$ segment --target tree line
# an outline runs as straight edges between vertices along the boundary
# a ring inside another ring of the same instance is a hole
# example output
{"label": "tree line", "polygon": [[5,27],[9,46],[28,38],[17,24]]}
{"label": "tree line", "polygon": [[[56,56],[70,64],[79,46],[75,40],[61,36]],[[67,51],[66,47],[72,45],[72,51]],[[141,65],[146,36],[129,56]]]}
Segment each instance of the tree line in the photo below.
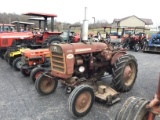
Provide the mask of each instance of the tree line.
{"label": "tree line", "polygon": [[[25,22],[29,22],[36,23],[30,27],[35,28],[36,28],[40,25],[38,25],[38,21],[31,21],[27,19],[31,18],[31,16],[21,15],[23,14],[9,13],[0,13],[0,23],[10,24],[12,21],[17,21],[17,20]],[[81,24],[78,22],[73,23],[75,24],[68,23],[70,22],[66,23],[67,22],[63,23],[55,20],[54,23],[54,28],[59,31],[65,30],[69,30],[68,29],[70,25]],[[110,25],[107,21],[97,21],[97,22],[89,24],[89,29],[94,29],[99,28]],[[50,20],[49,22],[48,20],[48,28],[50,28],[51,24]],[[43,27],[43,21],[42,23],[42,29]]]}

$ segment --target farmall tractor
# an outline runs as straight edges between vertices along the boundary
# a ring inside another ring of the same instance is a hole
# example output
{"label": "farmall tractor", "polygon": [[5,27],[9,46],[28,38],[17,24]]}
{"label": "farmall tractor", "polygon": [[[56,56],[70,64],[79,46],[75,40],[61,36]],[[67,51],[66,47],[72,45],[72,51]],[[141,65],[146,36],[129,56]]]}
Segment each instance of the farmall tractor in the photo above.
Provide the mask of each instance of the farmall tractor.
{"label": "farmall tractor", "polygon": [[152,120],[156,119],[154,120],[160,120],[156,117],[158,117],[159,114],[160,116],[160,77],[159,79],[158,90],[154,96],[153,100],[150,101],[146,100],[143,98],[133,96],[127,99],[121,108],[119,112],[117,112],[117,114],[115,120]]}
{"label": "farmall tractor", "polygon": [[[55,44],[50,46],[50,51],[51,71],[45,72],[38,77],[35,83],[35,87],[37,91],[40,95],[47,95],[52,93],[56,90],[58,82],[62,82],[61,83],[68,88],[66,92],[71,93],[68,100],[68,109],[72,116],[77,117],[81,117],[87,114],[91,109],[95,99],[106,102],[108,104],[112,104],[118,101],[119,99],[117,96],[119,92],[126,92],[130,90],[133,86],[137,76],[137,62],[134,56],[128,54],[124,51],[120,49],[114,50],[109,44],[100,42],[88,42],[88,22],[85,17],[83,25],[82,43],[73,43]],[[113,75],[113,82],[114,87],[112,87],[101,80],[106,72]]]}

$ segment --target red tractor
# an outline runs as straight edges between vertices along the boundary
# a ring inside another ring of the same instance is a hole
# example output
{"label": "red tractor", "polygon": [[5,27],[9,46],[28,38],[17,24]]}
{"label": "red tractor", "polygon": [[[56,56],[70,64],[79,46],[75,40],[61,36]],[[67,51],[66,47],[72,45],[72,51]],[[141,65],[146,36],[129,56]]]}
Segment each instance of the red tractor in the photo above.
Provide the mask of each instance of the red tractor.
{"label": "red tractor", "polygon": [[[82,37],[81,43],[72,43],[68,44],[68,43],[55,44],[50,46],[50,54],[51,70],[43,73],[37,78],[35,83],[35,87],[37,91],[40,95],[47,95],[55,92],[57,87],[58,81],[62,83],[62,85],[66,86],[66,92],[71,93],[68,100],[68,109],[72,116],[77,117],[81,117],[87,114],[91,109],[93,105],[95,99],[101,101],[106,102],[106,104],[111,104],[115,103],[120,99],[118,96],[118,92],[126,92],[130,90],[133,86],[137,76],[137,62],[134,56],[127,54],[124,50],[120,48],[114,49],[110,44],[99,42],[88,42],[88,21],[85,19],[83,24]],[[106,72],[112,74],[113,78],[112,82],[114,86],[111,86],[105,82],[105,78]]]}
{"label": "red tractor", "polygon": [[[44,27],[43,31],[41,35],[37,35],[36,33],[35,43],[37,44],[41,44],[43,47],[47,47],[49,44],[54,43],[59,43],[63,41],[63,40],[59,35],[62,33],[60,32],[54,32],[54,17],[57,17],[57,15],[53,14],[39,13],[31,12],[27,12],[29,13],[25,13],[22,15],[34,16],[39,17],[43,17],[43,19],[37,18],[30,18],[29,20],[39,21],[39,29],[41,29],[41,21],[45,22],[44,23]],[[51,31],[48,31],[49,27],[48,29],[47,20],[49,18],[51,18]],[[51,37],[50,38],[50,39],[47,38]]]}

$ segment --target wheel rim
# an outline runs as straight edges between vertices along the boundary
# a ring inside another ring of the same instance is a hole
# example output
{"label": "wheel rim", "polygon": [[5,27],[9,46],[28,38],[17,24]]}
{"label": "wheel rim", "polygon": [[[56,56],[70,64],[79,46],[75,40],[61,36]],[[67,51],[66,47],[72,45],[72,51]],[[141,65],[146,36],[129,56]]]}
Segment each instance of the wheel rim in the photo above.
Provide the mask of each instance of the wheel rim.
{"label": "wheel rim", "polygon": [[82,113],[86,111],[89,107],[91,103],[91,96],[89,92],[85,92],[81,93],[78,97],[76,101],[75,107],[77,112]]}
{"label": "wheel rim", "polygon": [[55,85],[55,84],[54,80],[49,79],[51,78],[45,77],[44,77],[40,84],[40,87],[43,92],[48,93],[53,90],[53,89]]}
{"label": "wheel rim", "polygon": [[24,73],[27,74],[29,74],[28,70],[24,69]]}
{"label": "wheel rim", "polygon": [[125,85],[129,86],[133,83],[135,76],[136,72],[136,68],[134,64],[132,63],[130,63],[125,67],[124,72],[124,81]]}
{"label": "wheel rim", "polygon": [[20,69],[21,68],[22,62],[20,61],[19,60],[16,64],[17,68]]}
{"label": "wheel rim", "polygon": [[35,74],[35,79],[37,79],[38,78],[41,73],[42,75],[42,72],[40,71]]}

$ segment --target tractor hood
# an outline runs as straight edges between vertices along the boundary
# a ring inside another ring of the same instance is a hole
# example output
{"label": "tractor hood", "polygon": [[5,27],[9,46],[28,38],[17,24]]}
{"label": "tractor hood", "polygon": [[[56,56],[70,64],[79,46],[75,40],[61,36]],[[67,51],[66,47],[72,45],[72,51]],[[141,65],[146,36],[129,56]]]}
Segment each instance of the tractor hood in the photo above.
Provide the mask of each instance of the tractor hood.
{"label": "tractor hood", "polygon": [[50,48],[51,51],[54,52],[63,53],[61,52],[68,54],[70,53],[75,54],[82,54],[95,52],[99,52],[108,47],[107,44],[98,42],[94,42],[90,44],[91,43],[88,43],[84,44],[86,43],[78,43],[64,44],[60,44],[52,45]]}
{"label": "tractor hood", "polygon": [[28,57],[34,57],[46,55],[49,55],[49,49],[47,48],[45,49],[41,49],[31,50],[27,50],[22,52],[22,55]]}
{"label": "tractor hood", "polygon": [[11,32],[9,33],[1,33],[0,35],[0,39],[10,39],[11,38],[16,39],[20,39],[33,38],[33,36],[32,32]]}
{"label": "tractor hood", "polygon": [[33,36],[32,32],[11,32],[9,33],[1,33],[0,36],[0,47],[8,47],[12,45],[13,40],[17,40],[16,39],[20,40],[23,39],[21,40],[26,39],[32,39],[33,37]]}

